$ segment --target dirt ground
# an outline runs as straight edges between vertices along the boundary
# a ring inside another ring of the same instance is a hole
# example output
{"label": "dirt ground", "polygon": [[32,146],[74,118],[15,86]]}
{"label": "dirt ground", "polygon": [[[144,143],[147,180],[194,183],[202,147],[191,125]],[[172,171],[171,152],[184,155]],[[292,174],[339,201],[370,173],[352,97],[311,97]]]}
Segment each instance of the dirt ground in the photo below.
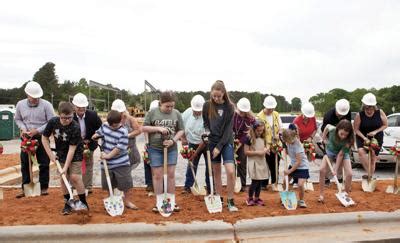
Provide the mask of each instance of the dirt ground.
{"label": "dirt ground", "polygon": [[0,157],[0,170],[9,167],[13,166],[21,164],[20,163],[20,159],[19,154],[1,154]]}
{"label": "dirt ground", "polygon": [[[157,213],[153,213],[151,209],[155,204],[155,197],[149,197],[143,188],[135,188],[132,200],[140,209],[136,211],[125,209],[123,216],[115,217],[109,216],[104,209],[102,199],[108,196],[107,192],[97,189],[89,196],[90,216],[72,215],[64,216],[60,213],[63,206],[62,194],[58,188],[50,188],[50,195],[32,198],[15,199],[18,189],[4,189],[4,200],[0,202],[0,226],[13,225],[64,224],[128,223],[135,222],[142,222],[160,224],[167,221],[186,223],[193,221],[222,220],[231,223],[243,219],[249,219],[257,217],[269,217],[289,215],[324,213],[332,214],[342,212],[367,211],[383,211],[390,212],[400,209],[400,195],[385,194],[386,186],[393,184],[391,181],[379,181],[375,193],[366,193],[362,191],[360,183],[353,183],[353,191],[350,195],[357,204],[349,208],[343,207],[334,195],[336,188],[333,184],[326,191],[325,197],[326,202],[322,204],[317,202],[318,191],[307,192],[305,199],[309,207],[305,209],[299,208],[294,211],[287,211],[280,203],[279,192],[262,191],[261,196],[267,205],[263,207],[257,206],[249,207],[244,203],[248,193],[235,194],[235,200],[240,212],[229,213],[225,206],[222,213],[209,214],[206,208],[203,197],[196,197],[191,194],[182,194],[182,188],[177,188],[177,202],[181,208],[180,212],[174,213],[168,218],[164,218]],[[316,191],[319,187],[314,184]]]}

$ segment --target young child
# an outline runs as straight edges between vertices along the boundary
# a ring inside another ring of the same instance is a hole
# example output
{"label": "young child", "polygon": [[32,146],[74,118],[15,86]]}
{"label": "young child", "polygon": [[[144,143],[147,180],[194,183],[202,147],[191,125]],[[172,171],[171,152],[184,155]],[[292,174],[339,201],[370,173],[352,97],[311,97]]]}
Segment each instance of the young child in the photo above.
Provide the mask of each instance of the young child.
{"label": "young child", "polygon": [[[112,187],[124,192],[124,203],[126,208],[136,210],[138,209],[129,199],[132,193],[131,189],[133,186],[133,179],[132,181],[130,162],[128,152],[128,132],[126,128],[121,125],[122,116],[120,112],[111,109],[107,116],[107,124],[103,124],[95,133],[92,138],[97,139],[102,136],[104,152],[101,155],[101,159],[106,160],[108,166]],[[104,167],[102,166],[101,174],[102,182],[102,188],[108,191],[108,187],[105,175]]]}
{"label": "young child", "polygon": [[[73,118],[74,106],[68,102],[61,102],[58,107],[59,117],[53,117],[48,123],[42,135],[42,142],[47,154],[51,161],[55,162],[56,157],[51,150],[49,138],[52,134],[54,136],[56,153],[59,161],[63,169],[61,174],[65,174],[67,178],[71,181],[73,187],[75,187],[78,193],[79,201],[74,204],[79,208],[85,210],[89,209],[86,199],[84,184],[83,185],[81,168],[83,157],[83,143],[80,131],[80,126]],[[62,179],[61,180],[61,189],[63,193],[65,204],[61,214],[66,215],[71,214],[72,210],[71,206],[67,202],[70,196],[67,189]]]}
{"label": "young child", "polygon": [[309,177],[309,162],[306,155],[302,144],[299,139],[297,129],[294,124],[290,124],[288,129],[284,129],[282,136],[283,140],[287,146],[287,152],[290,158],[290,164],[288,169],[285,168],[284,173],[285,177],[287,175],[292,178],[298,180],[299,196],[300,200],[298,201],[298,205],[303,208],[306,208],[307,206],[304,200],[304,193],[305,191],[304,184]]}
{"label": "young child", "polygon": [[266,131],[264,122],[260,120],[256,120],[252,127],[249,128],[249,132],[248,141],[244,145],[244,152],[246,156],[248,156],[247,162],[249,175],[252,180],[248,193],[249,196],[245,203],[249,206],[255,206],[253,205],[263,206],[265,205],[262,199],[260,199],[261,185],[263,180],[269,179],[270,178],[268,165],[266,161],[265,155],[269,153],[269,148],[266,147],[265,136]]}
{"label": "young child", "polygon": [[[327,141],[326,154],[331,161],[336,161],[334,168],[334,174],[337,174],[338,169],[344,166],[345,174],[345,190],[348,194],[351,190],[352,172],[350,157],[350,149],[354,142],[354,134],[352,125],[350,121],[346,120],[342,120],[337,124],[336,128],[333,126],[328,124],[325,128],[322,135],[323,141]],[[326,176],[329,175],[330,170],[325,160],[323,160],[320,169],[320,195],[318,201],[323,203],[324,199],[324,181]]]}

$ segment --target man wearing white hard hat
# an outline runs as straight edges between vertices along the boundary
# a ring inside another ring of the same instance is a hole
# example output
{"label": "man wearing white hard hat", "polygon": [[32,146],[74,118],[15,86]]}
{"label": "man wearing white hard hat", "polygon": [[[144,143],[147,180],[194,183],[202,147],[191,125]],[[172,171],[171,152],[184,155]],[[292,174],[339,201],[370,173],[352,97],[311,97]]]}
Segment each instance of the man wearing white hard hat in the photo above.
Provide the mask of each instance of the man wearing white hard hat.
{"label": "man wearing white hard hat", "polygon": [[[279,114],[275,109],[277,105],[277,100],[272,96],[270,95],[265,98],[263,103],[264,109],[257,114],[257,118],[261,120],[265,123],[266,131],[266,137],[265,137],[268,148],[271,148],[275,144],[282,145],[282,144],[279,138],[279,135],[282,129],[282,121]],[[275,172],[276,167],[275,156],[277,152],[271,150],[269,154],[266,154],[266,158],[269,168],[271,172],[271,183],[274,191],[279,190],[275,188],[275,183],[278,179]],[[265,190],[268,184],[268,180],[264,180],[262,184],[263,189]]]}
{"label": "man wearing white hard hat", "polygon": [[85,150],[87,149],[90,151],[88,154],[84,153],[84,159],[82,165],[84,169],[82,171],[82,177],[85,188],[89,194],[92,193],[93,181],[93,155],[94,151],[97,147],[97,142],[92,139],[92,137],[102,124],[102,122],[100,118],[96,112],[91,110],[87,109],[89,103],[86,96],[81,93],[77,93],[73,98],[72,102],[74,106],[74,119],[80,126],[81,136],[84,142]]}
{"label": "man wearing white hard hat", "polygon": [[[24,90],[28,98],[18,102],[16,106],[15,121],[21,132],[21,136],[30,137],[39,141],[39,145],[36,151],[36,155],[39,166],[39,180],[41,187],[41,195],[48,195],[49,173],[49,158],[46,153],[41,142],[41,135],[50,119],[55,116],[53,107],[50,102],[41,98],[43,94],[43,90],[37,82],[31,81],[26,84],[26,85]],[[28,154],[21,151],[20,155],[21,161],[22,185],[30,183]],[[25,196],[23,190],[17,195],[17,199]]]}
{"label": "man wearing white hard hat", "polygon": [[344,99],[339,99],[336,103],[334,108],[325,113],[323,120],[323,123],[321,127],[321,131],[324,131],[326,125],[331,124],[329,125],[335,126],[340,122],[338,121],[345,119],[351,121],[351,119],[350,104],[348,100]]}
{"label": "man wearing white hard hat", "polygon": [[[364,148],[364,143],[367,144],[374,138],[378,141],[379,147],[382,147],[384,134],[383,131],[387,128],[388,124],[386,115],[383,110],[382,110],[377,107],[377,103],[375,95],[371,93],[368,93],[363,96],[362,100],[362,107],[360,112],[355,116],[354,121],[354,129],[356,136],[356,141],[358,149],[359,158],[365,170],[368,171],[368,152]],[[376,149],[371,155],[371,173],[373,174],[375,170],[376,161],[380,151]],[[362,176],[367,180],[367,176]]]}
{"label": "man wearing white hard hat", "polygon": [[[210,183],[208,173],[208,166],[206,152],[206,147],[198,148],[202,141],[201,135],[205,132],[204,124],[202,115],[202,111],[205,100],[201,95],[195,95],[191,101],[191,106],[183,112],[182,117],[185,129],[185,134],[182,138],[182,144],[188,146],[196,151],[195,155],[191,159],[195,173],[197,174],[197,170],[200,159],[202,154],[205,161],[206,169],[205,174],[207,189],[208,193],[210,189]],[[192,187],[194,183],[194,178],[191,171],[189,163],[186,172],[186,177],[183,192],[187,193],[191,193],[190,187]]]}
{"label": "man wearing white hard hat", "polygon": [[248,139],[248,135],[249,129],[255,122],[255,118],[251,110],[251,106],[250,101],[246,98],[241,98],[237,104],[237,109],[234,114],[233,121],[233,129],[236,148],[235,149],[237,156],[238,163],[237,166],[237,172],[240,178],[242,187],[240,191],[244,192],[246,188],[247,166],[247,157],[244,151],[244,145]]}
{"label": "man wearing white hard hat", "polygon": [[128,131],[128,140],[129,156],[131,168],[132,170],[136,168],[140,163],[141,160],[139,151],[136,144],[136,137],[141,134],[141,128],[137,120],[132,116],[128,113],[125,103],[121,99],[117,99],[112,102],[111,110],[114,110],[120,112],[122,117],[121,123]]}

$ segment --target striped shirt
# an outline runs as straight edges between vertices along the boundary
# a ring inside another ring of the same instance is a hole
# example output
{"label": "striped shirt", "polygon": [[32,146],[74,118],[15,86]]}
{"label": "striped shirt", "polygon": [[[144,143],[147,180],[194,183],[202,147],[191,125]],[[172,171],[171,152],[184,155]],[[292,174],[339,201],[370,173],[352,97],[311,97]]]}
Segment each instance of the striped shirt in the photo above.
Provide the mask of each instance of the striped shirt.
{"label": "striped shirt", "polygon": [[128,132],[125,127],[121,127],[116,130],[112,129],[108,124],[103,124],[95,133],[101,136],[104,136],[103,141],[102,147],[104,148],[104,152],[108,154],[115,148],[118,148],[120,151],[118,155],[108,160],[107,159],[107,164],[110,170],[111,169],[123,166],[129,166],[130,164],[128,152]]}

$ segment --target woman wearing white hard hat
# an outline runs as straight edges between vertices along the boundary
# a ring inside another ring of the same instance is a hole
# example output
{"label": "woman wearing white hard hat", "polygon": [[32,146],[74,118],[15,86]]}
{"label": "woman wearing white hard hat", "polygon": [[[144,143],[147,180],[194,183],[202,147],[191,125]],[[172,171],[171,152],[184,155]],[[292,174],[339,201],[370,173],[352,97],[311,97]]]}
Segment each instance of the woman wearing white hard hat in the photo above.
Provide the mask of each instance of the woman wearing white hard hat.
{"label": "woman wearing white hard hat", "polygon": [[[378,141],[379,147],[382,147],[384,134],[383,132],[388,126],[387,118],[383,110],[379,109],[377,106],[376,96],[371,93],[368,93],[363,96],[362,100],[362,107],[360,112],[356,116],[354,120],[354,130],[356,134],[356,141],[358,149],[359,158],[365,170],[368,171],[368,158],[367,153],[369,152],[364,149],[364,144],[369,144],[373,137]],[[380,151],[375,149],[374,153],[371,153],[371,173],[375,173],[375,167],[378,155]]]}
{"label": "woman wearing white hard hat", "polygon": [[[326,126],[329,124],[333,126],[336,126],[340,121],[345,119],[346,120],[351,121],[351,119],[350,104],[348,100],[344,99],[339,99],[336,103],[334,108],[325,113],[323,120],[323,123],[321,127],[321,131],[324,131]],[[342,182],[342,169],[338,167],[338,172],[339,182]],[[325,184],[328,185],[330,184],[330,181],[327,177],[325,180]]]}
{"label": "woman wearing white hard hat", "polygon": [[[185,129],[185,134],[182,138],[182,144],[188,146],[196,151],[191,159],[195,173],[197,174],[197,170],[201,155],[203,155],[205,162],[206,169],[205,174],[207,189],[209,194],[210,187],[210,183],[208,173],[208,165],[206,153],[206,146],[201,146],[202,142],[201,135],[205,133],[204,123],[202,115],[203,106],[206,100],[200,95],[195,95],[191,101],[191,106],[182,113],[182,117]],[[194,178],[191,171],[189,164],[188,164],[186,172],[186,177],[184,185],[184,192],[191,193],[190,187],[192,187],[194,183]]]}
{"label": "woman wearing white hard hat", "polygon": [[297,127],[297,128],[299,135],[300,140],[303,144],[304,141],[312,142],[315,135],[317,131],[317,125],[315,117],[315,113],[314,106],[310,103],[304,103],[301,108],[302,114],[298,115],[294,120],[293,122]]}
{"label": "woman wearing white hard hat", "polygon": [[136,143],[136,137],[141,134],[141,128],[137,120],[128,113],[125,103],[120,99],[115,99],[112,104],[111,109],[119,112],[122,114],[122,118],[121,123],[128,131],[128,136],[129,142],[128,146],[129,150],[129,156],[131,167],[132,170],[136,168],[139,164],[141,160],[139,151],[138,150]]}
{"label": "woman wearing white hard hat", "polygon": [[[50,119],[55,116],[52,104],[41,98],[43,94],[42,89],[38,83],[30,80],[26,85],[24,90],[27,96],[27,98],[18,102],[16,106],[15,121],[21,132],[21,137],[27,136],[40,141],[35,154],[39,164],[39,180],[41,188],[41,195],[48,195],[49,173],[49,158],[41,142],[41,135]],[[21,151],[21,161],[22,185],[30,183],[28,154]],[[22,192],[16,195],[18,199],[25,196],[22,187]]]}
{"label": "woman wearing white hard hat", "polygon": [[86,96],[82,93],[77,93],[73,98],[72,102],[74,106],[74,119],[80,126],[81,136],[85,144],[90,151],[89,156],[86,158],[84,160],[86,168],[82,176],[83,181],[85,188],[89,194],[92,193],[93,181],[93,164],[94,162],[93,157],[94,151],[97,147],[97,142],[92,139],[92,137],[96,131],[102,126],[102,122],[96,111],[86,109],[89,104]]}
{"label": "woman wearing white hard hat", "polygon": [[240,178],[242,187],[240,191],[244,192],[246,188],[247,166],[247,157],[244,152],[244,145],[247,140],[249,129],[255,122],[255,118],[251,110],[251,106],[250,101],[246,98],[241,98],[237,104],[237,108],[234,115],[233,122],[233,126],[234,136],[236,148],[235,147],[238,162],[237,167],[237,171]]}
{"label": "woman wearing white hard hat", "polygon": [[[279,114],[275,109],[277,105],[277,100],[272,96],[270,95],[265,98],[263,103],[264,109],[257,114],[257,118],[261,120],[265,123],[266,131],[266,139],[267,149],[269,149],[275,144],[282,146],[282,144],[279,138],[279,135],[282,129],[282,121]],[[271,172],[271,180],[272,188],[275,192],[279,189],[275,187],[275,183],[278,179],[275,172],[276,168],[276,160],[275,162],[277,152],[270,150],[270,154],[266,154],[266,158],[269,168]],[[268,184],[268,180],[264,180],[262,185],[264,190],[265,190]]]}

